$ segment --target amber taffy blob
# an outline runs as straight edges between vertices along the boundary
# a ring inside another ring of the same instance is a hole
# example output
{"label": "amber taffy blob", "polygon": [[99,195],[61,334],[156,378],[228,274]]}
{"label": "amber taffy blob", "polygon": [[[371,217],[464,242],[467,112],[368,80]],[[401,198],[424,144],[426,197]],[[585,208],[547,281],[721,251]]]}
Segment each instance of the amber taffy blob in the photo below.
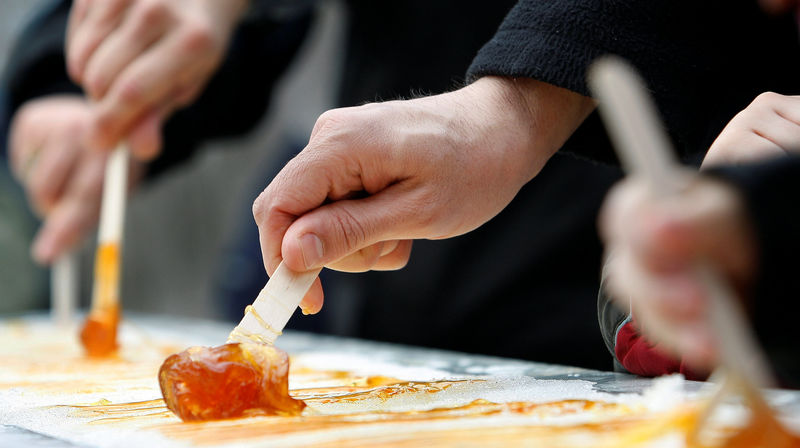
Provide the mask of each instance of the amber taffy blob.
{"label": "amber taffy blob", "polygon": [[763,406],[756,406],[751,409],[751,416],[748,425],[724,442],[723,448],[754,448],[758,447],[769,448],[800,448],[800,437],[787,429],[772,415],[772,410]]}
{"label": "amber taffy blob", "polygon": [[106,243],[99,246],[96,253],[95,262],[95,284],[93,293],[92,308],[80,333],[80,340],[89,357],[105,357],[114,353],[117,348],[117,329],[120,317],[119,304],[120,254],[119,245],[114,243]]}
{"label": "amber taffy blob", "polygon": [[87,353],[91,357],[106,357],[115,352],[118,346],[117,341],[117,328],[119,320],[119,314],[118,307],[112,307],[101,311],[90,313],[80,333],[80,339],[83,346]]}
{"label": "amber taffy blob", "polygon": [[293,399],[288,392],[289,359],[286,353],[272,346],[263,344],[234,343],[211,348],[207,347],[192,347],[180,353],[172,355],[165,360],[159,371],[159,382],[167,407],[184,421],[213,420],[239,417],[251,411],[268,414],[297,415],[306,407],[303,401]]}

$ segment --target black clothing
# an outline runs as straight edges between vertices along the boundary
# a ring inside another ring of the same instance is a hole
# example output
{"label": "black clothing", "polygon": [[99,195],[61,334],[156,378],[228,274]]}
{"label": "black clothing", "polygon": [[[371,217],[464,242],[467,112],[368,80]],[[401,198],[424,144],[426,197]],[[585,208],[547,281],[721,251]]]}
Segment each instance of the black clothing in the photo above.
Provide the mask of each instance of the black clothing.
{"label": "black clothing", "polygon": [[800,251],[800,209],[797,205],[800,192],[800,157],[792,156],[749,165],[716,169],[710,173],[728,182],[741,192],[756,236],[759,255],[758,271],[750,310],[755,331],[760,341],[766,349],[780,379],[786,383],[795,387],[800,386],[800,358],[797,351],[800,341],[794,326],[800,314],[800,282],[796,281],[798,263],[797,258]]}
{"label": "black clothing", "polygon": [[[639,0],[627,1],[587,0],[567,2],[552,0],[522,0],[516,5],[493,38],[479,52],[469,70],[470,76],[497,75],[530,77],[572,90],[583,95],[589,95],[585,80],[587,67],[600,55],[617,54],[630,61],[646,80],[676,145],[684,160],[696,162],[734,114],[743,109],[760,93],[771,90],[780,93],[797,93],[800,62],[796,23],[791,14],[775,17],[764,13],[754,0],[713,0],[698,2],[687,0]],[[613,151],[605,145],[585,145],[578,153],[596,160],[614,161]]]}
{"label": "black clothing", "polygon": [[[604,54],[617,54],[629,60],[640,72],[650,88],[668,129],[684,161],[691,163],[699,162],[709,145],[731,118],[750,103],[760,93],[771,90],[786,94],[798,93],[800,62],[796,22],[791,15],[773,17],[762,12],[755,1],[714,1],[700,2],[660,0],[613,1],[597,0],[569,2],[522,0],[516,5],[493,38],[479,52],[469,70],[471,78],[487,75],[521,76],[537,79],[587,95],[586,70],[593,60]],[[604,133],[594,112],[562,149],[595,160],[615,163],[615,157],[607,139],[596,139]],[[628,313],[613,306],[600,290],[597,311],[603,338],[610,352],[614,355],[617,331],[626,321]],[[785,315],[771,317],[783,323],[789,318]]]}

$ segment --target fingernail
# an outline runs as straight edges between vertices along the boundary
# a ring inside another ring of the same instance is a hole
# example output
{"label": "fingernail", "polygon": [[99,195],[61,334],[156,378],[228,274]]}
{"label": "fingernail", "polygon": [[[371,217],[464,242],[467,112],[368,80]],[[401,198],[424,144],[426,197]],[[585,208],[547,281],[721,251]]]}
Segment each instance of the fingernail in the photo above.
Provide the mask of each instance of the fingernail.
{"label": "fingernail", "polygon": [[323,256],[323,245],[321,240],[314,233],[307,233],[298,238],[299,245],[301,250],[305,266],[308,270],[317,267]]}

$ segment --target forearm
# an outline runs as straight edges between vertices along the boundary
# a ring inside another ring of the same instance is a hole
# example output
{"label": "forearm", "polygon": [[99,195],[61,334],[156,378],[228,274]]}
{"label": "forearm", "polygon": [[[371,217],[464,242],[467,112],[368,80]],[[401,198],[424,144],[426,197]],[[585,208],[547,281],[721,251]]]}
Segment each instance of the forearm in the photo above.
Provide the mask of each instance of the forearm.
{"label": "forearm", "polygon": [[[563,88],[528,78],[516,78],[488,76],[479,79],[467,90],[470,97],[474,97],[472,108],[480,108],[480,104],[487,104],[489,108],[493,107],[487,116],[492,117],[505,129],[500,135],[506,134],[510,140],[508,144],[522,155],[514,164],[523,176],[522,183],[530,181],[560,148],[591,112],[596,107],[592,99]],[[482,131],[475,135],[499,135],[495,132]],[[487,144],[496,144],[499,142],[487,142]]]}
{"label": "forearm", "polygon": [[595,102],[590,98],[561,87],[528,78],[506,78],[514,87],[523,106],[527,111],[530,130],[529,149],[535,153],[537,158],[534,163],[542,166],[555,152],[559,150],[592,111],[595,107]]}

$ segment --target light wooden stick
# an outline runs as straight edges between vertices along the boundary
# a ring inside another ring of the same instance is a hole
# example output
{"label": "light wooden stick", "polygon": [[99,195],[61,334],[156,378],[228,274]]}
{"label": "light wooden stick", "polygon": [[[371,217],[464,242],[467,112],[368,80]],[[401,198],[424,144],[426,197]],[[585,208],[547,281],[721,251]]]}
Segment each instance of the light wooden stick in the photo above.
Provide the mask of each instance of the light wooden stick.
{"label": "light wooden stick", "polygon": [[[621,160],[627,171],[640,175],[648,184],[652,192],[657,195],[679,194],[682,184],[677,161],[666,134],[659,124],[655,108],[642,81],[631,67],[619,58],[607,57],[596,62],[591,69],[589,79],[592,90],[599,102],[599,107]],[[775,384],[766,360],[759,346],[731,288],[706,262],[696,266],[695,274],[705,287],[709,295],[710,314],[710,326],[717,340],[723,365],[759,387],[769,387]]]}
{"label": "light wooden stick", "polygon": [[122,239],[127,194],[126,196],[129,161],[128,151],[126,145],[119,145],[109,156],[105,172],[98,237],[99,243],[120,243]]}
{"label": "light wooden stick", "polygon": [[[92,311],[117,306],[119,293],[120,263],[127,193],[129,157],[126,145],[121,144],[109,155],[105,171],[98,235],[98,254],[106,248],[114,247],[111,253],[112,262],[108,266],[107,275],[97,275],[99,270],[96,265],[93,287]],[[95,262],[100,263],[100,256]]]}
{"label": "light wooden stick", "polygon": [[251,342],[271,344],[282,334],[282,330],[317,277],[321,269],[304,272],[294,272],[281,263],[278,267],[251,306],[246,308],[244,317],[229,335],[228,342]]}
{"label": "light wooden stick", "polygon": [[[592,92],[598,100],[600,110],[618,154],[627,171],[641,176],[647,183],[653,194],[661,196],[679,194],[683,185],[676,160],[667,136],[659,124],[655,107],[650,98],[643,82],[632,67],[618,57],[606,57],[594,63],[589,72],[589,82]],[[703,429],[714,409],[721,401],[719,396],[733,389],[738,390],[751,405],[753,411],[764,416],[780,434],[782,428],[761,393],[760,388],[775,386],[774,378],[762,351],[732,289],[708,262],[695,265],[694,275],[704,285],[709,297],[709,324],[718,345],[722,367],[726,370],[725,380],[710,408],[700,420],[689,438],[694,441]]]}
{"label": "light wooden stick", "polygon": [[65,327],[72,323],[75,309],[77,305],[77,288],[78,264],[77,253],[74,251],[70,251],[61,255],[54,263],[51,268],[51,316],[55,324],[61,327]]}

